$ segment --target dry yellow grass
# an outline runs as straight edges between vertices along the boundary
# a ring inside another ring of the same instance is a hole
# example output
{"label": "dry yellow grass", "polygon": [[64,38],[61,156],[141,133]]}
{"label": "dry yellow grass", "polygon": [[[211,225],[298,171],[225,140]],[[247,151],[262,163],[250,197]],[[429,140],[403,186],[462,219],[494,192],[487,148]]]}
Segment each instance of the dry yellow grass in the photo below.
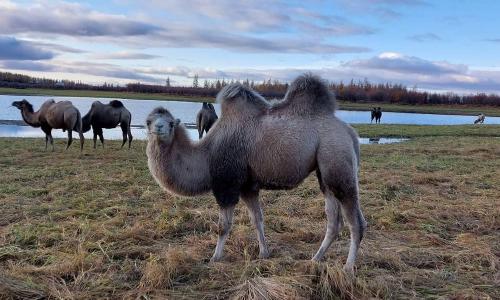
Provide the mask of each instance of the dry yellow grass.
{"label": "dry yellow grass", "polygon": [[[176,197],[163,193],[150,177],[145,160],[145,143],[137,142],[131,151],[118,151],[118,143],[110,142],[108,149],[94,151],[87,145],[82,156],[75,147],[67,152],[44,152],[41,139],[0,139],[0,298],[95,299],[100,298],[153,299],[159,298],[200,299],[322,299],[383,298],[402,299],[439,298],[462,299],[500,299],[500,139],[485,137],[426,137],[401,144],[363,146],[360,180],[362,206],[369,225],[357,263],[357,278],[351,278],[340,270],[348,252],[348,232],[344,229],[328,253],[326,262],[318,264],[309,261],[321,242],[325,225],[322,196],[313,175],[295,190],[263,192],[262,197],[267,235],[272,253],[270,259],[257,260],[258,248],[254,230],[243,206],[238,204],[233,230],[226,245],[226,256],[223,262],[211,264],[207,263],[216,243],[217,205],[210,195],[192,198]],[[58,139],[56,149],[62,149],[63,141]]]}

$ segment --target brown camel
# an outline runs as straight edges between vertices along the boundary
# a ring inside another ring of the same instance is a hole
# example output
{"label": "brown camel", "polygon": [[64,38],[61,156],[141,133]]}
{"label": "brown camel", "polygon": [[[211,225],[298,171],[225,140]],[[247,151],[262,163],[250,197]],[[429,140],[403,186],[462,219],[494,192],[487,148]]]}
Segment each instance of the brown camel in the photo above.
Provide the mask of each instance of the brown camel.
{"label": "brown camel", "polygon": [[131,113],[126,109],[121,101],[113,100],[108,104],[104,104],[98,101],[93,102],[89,111],[82,119],[83,125],[83,132],[89,131],[92,125],[93,132],[94,150],[96,147],[97,136],[99,136],[103,149],[104,147],[104,138],[102,129],[109,129],[114,128],[120,125],[123,136],[122,149],[127,141],[128,136],[128,147],[130,148],[133,137],[132,136],[130,127],[131,123]]}
{"label": "brown camel", "polygon": [[197,127],[199,134],[199,139],[201,139],[205,130],[206,134],[217,120],[218,118],[214,107],[212,104],[205,102],[203,102],[202,107],[202,109],[198,112],[196,122]]}
{"label": "brown camel", "polygon": [[336,103],[326,84],[317,77],[307,74],[296,79],[290,86],[284,99],[274,105],[249,88],[237,83],[226,86],[218,95],[222,111],[221,117],[203,140],[192,142],[179,119],[175,119],[168,110],[160,107],[153,110],[147,118],[148,138],[147,152],[149,169],[158,184],[167,191],[175,194],[192,196],[212,191],[220,207],[218,242],[211,260],[216,262],[222,258],[224,245],[232,225],[234,208],[240,198],[246,205],[252,221],[256,227],[261,259],[268,257],[269,253],[264,234],[263,216],[258,197],[260,189],[291,189],[300,184],[311,172],[316,171],[320,188],[325,196],[325,210],[327,217],[327,225],[324,239],[313,260],[320,261],[341,228],[341,210],[349,226],[351,242],[345,270],[352,273],[356,256],[366,225],[359,203],[358,184],[359,149],[358,136],[352,128],[334,115]]}
{"label": "brown camel", "polygon": [[80,149],[83,150],[84,138],[82,130],[82,120],[79,110],[69,101],[64,101],[56,102],[52,99],[45,101],[37,112],[34,112],[33,106],[26,100],[24,99],[20,101],[15,101],[11,104],[19,109],[20,109],[23,120],[32,127],[40,127],[46,136],[45,139],[46,143],[44,148],[47,149],[47,144],[49,140],[52,147],[52,151],[54,151],[53,139],[51,133],[52,129],[61,129],[64,131],[68,130],[68,140],[66,148],[67,150],[72,143],[72,130],[78,132],[80,140]]}

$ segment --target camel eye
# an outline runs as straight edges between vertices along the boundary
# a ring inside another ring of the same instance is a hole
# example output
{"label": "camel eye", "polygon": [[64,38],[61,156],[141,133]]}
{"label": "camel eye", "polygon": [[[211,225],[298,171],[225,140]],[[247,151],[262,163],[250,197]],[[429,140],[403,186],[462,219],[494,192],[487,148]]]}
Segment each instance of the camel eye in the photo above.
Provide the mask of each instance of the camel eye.
{"label": "camel eye", "polygon": [[151,121],[149,120],[146,121],[147,126],[150,126],[151,125]]}
{"label": "camel eye", "polygon": [[169,124],[171,128],[172,127],[174,126],[174,122],[170,122]]}

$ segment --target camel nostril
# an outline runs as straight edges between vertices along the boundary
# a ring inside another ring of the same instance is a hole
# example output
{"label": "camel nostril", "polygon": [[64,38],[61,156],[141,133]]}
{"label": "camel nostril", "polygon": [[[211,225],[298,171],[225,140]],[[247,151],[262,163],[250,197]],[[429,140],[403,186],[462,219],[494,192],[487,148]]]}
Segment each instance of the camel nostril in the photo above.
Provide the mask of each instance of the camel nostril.
{"label": "camel nostril", "polygon": [[156,125],[157,130],[159,130],[163,128],[165,126],[163,125]]}

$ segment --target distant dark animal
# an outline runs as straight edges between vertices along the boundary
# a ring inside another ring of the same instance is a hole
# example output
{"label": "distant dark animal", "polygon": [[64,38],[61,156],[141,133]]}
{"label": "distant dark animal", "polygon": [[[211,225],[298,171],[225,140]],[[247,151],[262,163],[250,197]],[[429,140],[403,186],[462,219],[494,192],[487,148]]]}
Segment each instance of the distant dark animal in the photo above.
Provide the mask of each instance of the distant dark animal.
{"label": "distant dark animal", "polygon": [[205,130],[206,134],[217,120],[219,118],[218,117],[212,104],[203,101],[202,108],[198,113],[196,119],[196,123],[199,134],[199,139],[203,138],[203,133]]}
{"label": "distant dark animal", "polygon": [[72,142],[72,132],[73,130],[78,132],[80,140],[80,149],[83,150],[84,138],[82,128],[82,119],[79,110],[69,101],[64,101],[56,102],[52,99],[45,101],[37,112],[34,112],[33,106],[26,100],[24,99],[20,101],[14,101],[12,105],[21,110],[21,114],[24,121],[32,127],[40,127],[46,136],[45,139],[46,142],[45,149],[47,149],[47,145],[49,140],[52,147],[52,151],[54,151],[53,138],[51,134],[52,129],[61,129],[64,131],[68,130],[68,140],[66,148],[67,150]]}
{"label": "distant dark animal", "polygon": [[98,101],[93,102],[90,111],[82,118],[83,126],[83,132],[88,132],[92,126],[93,134],[94,150],[96,146],[97,135],[99,137],[104,149],[104,141],[102,129],[109,129],[114,128],[120,125],[123,135],[122,149],[128,139],[128,146],[130,148],[133,137],[132,136],[130,127],[131,123],[131,113],[126,109],[121,101],[113,100],[108,104],[104,104]]}
{"label": "distant dark animal", "polygon": [[479,114],[477,119],[474,122],[474,124],[483,124],[485,119],[485,115],[481,113],[482,114]]}
{"label": "distant dark animal", "polygon": [[376,123],[380,123],[380,122],[382,115],[381,107],[374,107],[371,112],[371,124],[375,118],[375,120]]}

